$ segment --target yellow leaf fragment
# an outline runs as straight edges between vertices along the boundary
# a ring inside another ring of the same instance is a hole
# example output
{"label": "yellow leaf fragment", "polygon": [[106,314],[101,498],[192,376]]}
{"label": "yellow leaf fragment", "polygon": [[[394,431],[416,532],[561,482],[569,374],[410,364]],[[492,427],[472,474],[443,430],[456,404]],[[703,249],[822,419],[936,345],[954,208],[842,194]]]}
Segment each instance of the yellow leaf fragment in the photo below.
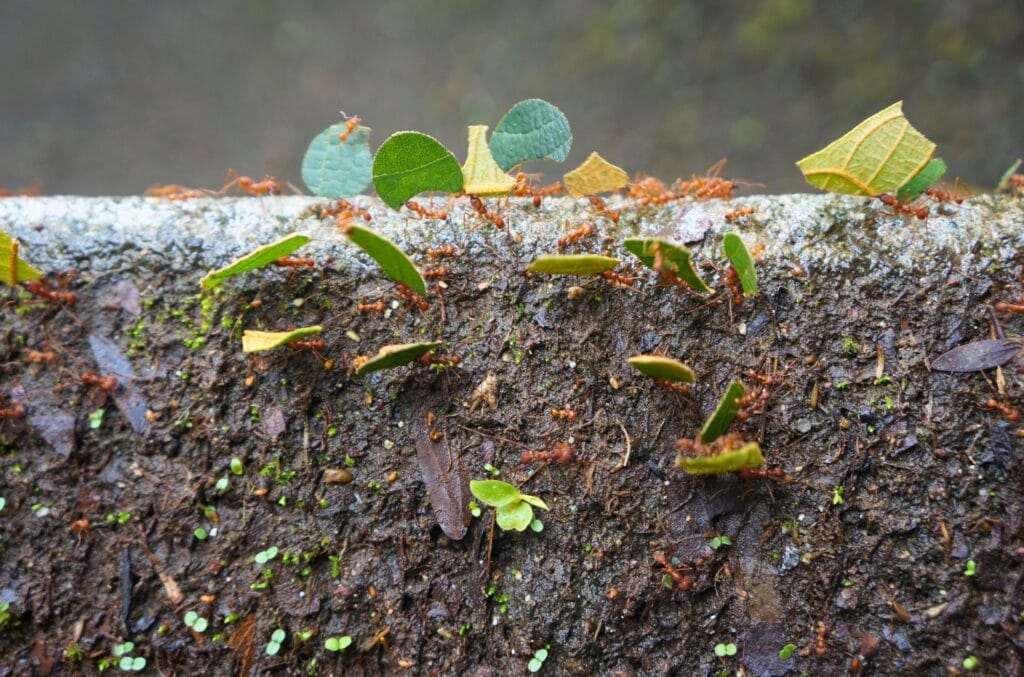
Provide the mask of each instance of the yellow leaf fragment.
{"label": "yellow leaf fragment", "polygon": [[592,152],[580,166],[564,175],[563,182],[567,192],[575,198],[616,190],[626,186],[629,182],[629,176],[623,169],[606,161],[596,152]]}
{"label": "yellow leaf fragment", "polygon": [[493,158],[487,141],[486,134],[488,129],[488,125],[470,125],[468,129],[468,148],[466,161],[462,168],[464,179],[463,191],[467,194],[488,197],[497,197],[507,195],[516,184],[516,179],[502,171]]}
{"label": "yellow leaf fragment", "polygon": [[20,258],[20,242],[9,235],[0,230],[0,281],[9,285],[14,286],[21,282],[42,278],[42,272],[30,265]]}
{"label": "yellow leaf fragment", "polygon": [[285,332],[269,332],[250,330],[244,330],[242,339],[243,353],[267,351],[295,340],[322,332],[322,326],[317,325],[305,327]]}
{"label": "yellow leaf fragment", "polygon": [[873,196],[895,192],[919,173],[932,158],[936,145],[909,124],[902,111],[902,100],[863,121],[845,135],[818,151],[797,162],[807,181],[820,189],[831,192]]}

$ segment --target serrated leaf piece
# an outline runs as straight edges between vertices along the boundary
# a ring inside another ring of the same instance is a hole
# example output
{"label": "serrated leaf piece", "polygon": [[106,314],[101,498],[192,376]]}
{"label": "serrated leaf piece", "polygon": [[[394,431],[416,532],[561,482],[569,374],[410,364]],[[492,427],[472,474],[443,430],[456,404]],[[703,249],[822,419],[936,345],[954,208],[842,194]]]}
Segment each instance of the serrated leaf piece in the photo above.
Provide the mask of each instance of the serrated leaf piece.
{"label": "serrated leaf piece", "polygon": [[736,449],[708,456],[698,456],[694,457],[682,456],[677,457],[677,465],[689,474],[722,474],[760,467],[765,462],[759,446],[758,442],[750,442]]}
{"label": "serrated leaf piece", "polygon": [[41,278],[43,273],[20,258],[20,242],[4,232],[0,230],[0,280],[9,285],[14,286],[21,282],[29,281]]}
{"label": "serrated leaf piece", "polygon": [[464,178],[463,193],[485,197],[499,197],[507,195],[516,185],[516,179],[502,171],[493,158],[486,137],[488,125],[470,125],[468,129],[468,145],[467,158],[462,168]]}
{"label": "serrated leaf piece", "polygon": [[639,258],[646,267],[655,269],[656,252],[661,254],[663,270],[667,269],[674,273],[693,289],[702,293],[712,293],[712,289],[705,284],[694,268],[690,251],[685,247],[660,238],[627,238],[622,242],[625,248]]}
{"label": "serrated leaf piece", "polygon": [[716,409],[706,422],[700,434],[700,443],[709,444],[724,434],[736,416],[739,410],[738,400],[745,394],[745,385],[739,381],[732,381],[720,401]]}
{"label": "serrated leaf piece", "polygon": [[596,275],[614,268],[621,263],[620,259],[605,256],[585,254],[562,255],[554,254],[548,254],[539,256],[526,267],[529,272],[558,275],[572,275],[583,276]]}
{"label": "serrated leaf piece", "polygon": [[270,332],[251,330],[244,330],[242,338],[243,352],[247,353],[267,351],[305,337],[321,333],[323,330],[322,326],[315,325],[284,332]]}
{"label": "serrated leaf piece", "polygon": [[506,172],[516,165],[528,160],[545,159],[562,162],[567,158],[572,142],[571,130],[565,115],[553,105],[540,99],[528,99],[516,103],[500,120],[490,139],[490,150],[499,167]]}
{"label": "serrated leaf piece", "polygon": [[758,291],[756,272],[753,259],[742,238],[736,233],[731,232],[725,234],[723,238],[723,247],[725,255],[738,274],[743,290],[743,295],[747,297],[756,295]]}
{"label": "serrated leaf piece", "polygon": [[629,175],[621,168],[608,162],[596,152],[592,152],[580,166],[564,175],[563,183],[567,192],[573,197],[577,198],[620,189],[629,184]]}
{"label": "serrated leaf piece", "polygon": [[831,192],[873,196],[896,191],[920,172],[932,158],[936,145],[910,125],[902,111],[902,101],[899,101],[862,122],[842,137],[820,150],[796,162],[807,181],[820,189]]}
{"label": "serrated leaf piece", "polygon": [[350,197],[363,191],[371,181],[373,159],[369,149],[370,127],[358,126],[352,130],[345,141],[341,141],[340,135],[346,131],[346,124],[340,122],[325,129],[310,142],[302,162],[301,170],[303,181],[313,194],[333,199]]}
{"label": "serrated leaf piece", "polygon": [[199,281],[203,289],[211,290],[221,286],[226,279],[237,275],[269,265],[278,259],[287,256],[301,247],[309,241],[309,236],[301,234],[292,234],[269,244],[261,246],[252,252],[235,260],[225,267],[212,271]]}
{"label": "serrated leaf piece", "polygon": [[919,173],[898,190],[897,197],[901,202],[907,203],[913,201],[932,185],[941,179],[947,169],[945,162],[940,158],[933,158]]}
{"label": "serrated leaf piece", "polygon": [[373,161],[373,183],[380,198],[390,207],[397,210],[408,200],[423,192],[434,191],[457,193],[463,189],[463,176],[461,168],[453,154],[434,138],[418,132],[406,131],[393,134],[378,149]]}
{"label": "serrated leaf piece", "polygon": [[421,274],[406,254],[389,239],[367,228],[355,224],[348,227],[347,237],[378,263],[385,275],[394,281],[406,285],[422,297],[426,295],[425,283]]}
{"label": "serrated leaf piece", "polygon": [[441,342],[420,342],[422,343],[394,344],[384,346],[379,349],[377,354],[356,367],[355,372],[357,376],[385,369],[403,366],[412,362],[425,354],[434,350],[441,345]]}
{"label": "serrated leaf piece", "polygon": [[695,381],[694,372],[688,366],[676,359],[654,355],[637,355],[627,359],[627,363],[642,373],[653,378],[677,382],[691,383]]}

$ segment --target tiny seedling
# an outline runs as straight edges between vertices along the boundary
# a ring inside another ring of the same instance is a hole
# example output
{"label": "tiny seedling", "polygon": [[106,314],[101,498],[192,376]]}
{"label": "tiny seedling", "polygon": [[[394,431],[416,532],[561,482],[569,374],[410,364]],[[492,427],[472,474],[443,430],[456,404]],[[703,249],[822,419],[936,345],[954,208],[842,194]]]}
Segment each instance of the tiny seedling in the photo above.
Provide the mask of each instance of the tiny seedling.
{"label": "tiny seedling", "polygon": [[250,330],[244,330],[242,338],[242,344],[243,352],[247,353],[267,351],[302,339],[308,336],[319,334],[323,331],[323,327],[318,325],[303,327],[284,332],[270,332]]}
{"label": "tiny seedling", "polygon": [[88,417],[90,429],[95,430],[99,429],[102,425],[105,414],[105,408],[100,408],[91,412]]}
{"label": "tiny seedling", "polygon": [[599,275],[616,267],[621,263],[620,259],[605,256],[588,254],[546,254],[539,256],[527,266],[527,271],[531,272],[554,275],[569,275],[582,276]]}
{"label": "tiny seedling", "polygon": [[840,485],[833,488],[832,501],[832,505],[840,505],[844,503],[845,486]]}
{"label": "tiny seedling", "polygon": [[489,463],[484,465],[484,469],[487,473],[493,477],[498,477],[501,473],[500,469]]}
{"label": "tiny seedling", "polygon": [[717,657],[721,658],[729,656],[734,656],[737,652],[737,646],[732,642],[726,644],[720,643],[716,644],[714,648],[714,652]]}
{"label": "tiny seedling", "polygon": [[135,646],[133,642],[128,641],[121,644],[115,645],[112,650],[114,656],[119,658],[131,653],[134,649]]}
{"label": "tiny seedling", "polygon": [[202,633],[207,629],[208,625],[207,619],[201,616],[196,611],[188,611],[183,618],[185,625],[197,633]]}
{"label": "tiny seedling", "polygon": [[324,646],[326,650],[333,652],[339,652],[344,651],[347,647],[351,645],[353,641],[351,636],[345,636],[329,637],[325,639]]}
{"label": "tiny seedling", "polygon": [[230,469],[232,473],[236,475],[240,475],[244,474],[244,467],[243,463],[239,457],[233,457],[230,462]]}
{"label": "tiny seedling", "polygon": [[538,518],[534,518],[530,523],[530,527],[533,532],[539,533],[544,530],[544,525],[542,521]]}
{"label": "tiny seedling", "polygon": [[462,170],[452,153],[433,137],[417,132],[406,131],[393,134],[379,147],[373,160],[372,175],[374,186],[380,198],[393,209],[398,210],[409,200],[422,192],[435,191],[457,193],[463,190],[464,179]]}
{"label": "tiny seedling", "polygon": [[194,535],[197,540],[206,540],[209,535],[206,529],[202,527],[199,527],[194,530]]}
{"label": "tiny seedling", "polygon": [[482,512],[480,506],[474,501],[470,501],[468,506],[471,515],[477,518],[481,516]]}
{"label": "tiny seedling", "polygon": [[778,655],[781,660],[787,660],[791,658],[796,650],[797,646],[791,643],[783,646],[780,650]]}
{"label": "tiny seedling", "polygon": [[275,656],[279,651],[286,638],[286,632],[283,628],[278,628],[272,633],[271,638],[266,647],[265,653],[270,656]]}
{"label": "tiny seedling", "polygon": [[967,577],[972,577],[976,575],[977,571],[977,566],[975,560],[969,560],[966,562],[965,569],[963,575]]}
{"label": "tiny seedling", "polygon": [[723,535],[721,536],[717,536],[713,538],[710,543],[712,549],[717,550],[724,546],[728,546],[732,544],[731,538],[727,535]]}
{"label": "tiny seedling", "polygon": [[976,656],[970,655],[963,660],[962,665],[965,670],[969,671],[973,671],[978,667],[980,663],[979,659]]}
{"label": "tiny seedling", "polygon": [[218,494],[224,493],[228,490],[229,486],[229,480],[226,476],[218,479],[215,485],[215,489]]}
{"label": "tiny seedling", "polygon": [[124,656],[120,658],[118,665],[119,669],[126,672],[138,672],[143,670],[146,666],[147,662],[145,658],[140,656],[134,657],[128,656]]}
{"label": "tiny seedling", "polygon": [[480,501],[496,509],[497,524],[504,530],[524,531],[534,520],[532,505],[545,510],[550,510],[545,502],[538,497],[522,493],[513,485],[497,480],[471,480],[470,487],[472,494]]}
{"label": "tiny seedling", "polygon": [[545,645],[545,647],[537,650],[531,659],[528,664],[528,669],[531,673],[535,673],[541,670],[542,667],[548,656],[548,649],[549,645]]}
{"label": "tiny seedling", "polygon": [[275,546],[271,546],[271,547],[254,555],[254,561],[258,564],[264,564],[274,559],[278,555],[279,549]]}
{"label": "tiny seedling", "polygon": [[307,243],[310,238],[302,234],[292,234],[269,244],[260,247],[248,254],[235,260],[225,267],[210,272],[200,281],[201,287],[206,290],[212,290],[221,286],[227,278],[270,265],[275,261],[292,253]]}
{"label": "tiny seedling", "polygon": [[441,341],[416,343],[387,345],[380,348],[375,356],[356,358],[355,375],[362,375],[382,370],[406,365],[437,349],[441,345]]}

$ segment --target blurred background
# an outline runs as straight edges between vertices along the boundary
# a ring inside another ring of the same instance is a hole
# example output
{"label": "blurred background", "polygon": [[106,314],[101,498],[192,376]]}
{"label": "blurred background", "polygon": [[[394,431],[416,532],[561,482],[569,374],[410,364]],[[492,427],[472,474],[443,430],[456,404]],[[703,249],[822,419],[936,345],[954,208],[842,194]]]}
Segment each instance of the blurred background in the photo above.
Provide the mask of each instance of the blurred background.
{"label": "blurred background", "polygon": [[541,165],[553,181],[596,149],[632,174],[641,171],[668,179],[703,172],[721,157],[730,159],[724,175],[765,184],[758,192],[800,191],[807,188],[793,162],[845,132],[861,119],[900,99],[912,123],[935,142],[951,171],[971,184],[988,188],[1024,149],[1024,3],[1020,0],[856,0],[676,1],[594,0],[491,2],[480,0],[345,2],[321,0],[176,0],[172,2],[0,0],[0,186],[16,189],[38,178],[47,193],[136,194],[159,182],[219,189],[229,167],[256,178],[268,174],[300,184],[299,164],[309,140],[346,110],[374,129],[373,149],[395,130],[413,129],[435,135],[462,160],[468,123],[494,124],[520,98],[543,97],[562,108],[573,127],[574,147],[566,165]]}

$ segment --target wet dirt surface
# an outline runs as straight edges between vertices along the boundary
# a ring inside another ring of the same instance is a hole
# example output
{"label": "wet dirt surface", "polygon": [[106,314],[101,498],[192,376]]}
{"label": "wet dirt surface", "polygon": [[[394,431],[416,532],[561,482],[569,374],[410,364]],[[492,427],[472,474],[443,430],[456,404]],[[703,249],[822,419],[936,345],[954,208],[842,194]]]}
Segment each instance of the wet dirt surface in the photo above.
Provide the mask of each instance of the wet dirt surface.
{"label": "wet dirt surface", "polygon": [[[525,275],[534,251],[554,251],[560,220],[522,246],[462,213],[408,247],[419,262],[427,244],[451,236],[463,250],[424,314],[402,301],[374,267],[320,257],[315,271],[271,269],[231,279],[219,293],[203,298],[197,283],[205,268],[184,276],[157,253],[120,268],[78,266],[73,308],[10,295],[3,308],[0,392],[25,406],[26,418],[0,420],[0,604],[0,673],[13,674],[94,673],[128,639],[151,673],[524,674],[535,651],[548,646],[547,674],[848,674],[947,674],[971,654],[980,662],[975,674],[1017,675],[1024,669],[1024,540],[1019,423],[985,402],[1021,408],[1020,356],[996,371],[945,373],[928,369],[929,361],[962,343],[1021,333],[1024,319],[993,314],[992,303],[1022,298],[1019,205],[999,241],[967,243],[947,260],[904,263],[902,250],[873,260],[866,225],[898,229],[900,220],[880,218],[874,203],[819,216],[822,239],[791,241],[791,253],[822,247],[818,261],[769,251],[759,267],[762,294],[733,308],[716,270],[700,271],[718,294],[709,298],[657,286],[652,272],[634,268],[635,287],[617,289],[598,279]],[[793,482],[685,476],[674,467],[674,440],[694,436],[732,378],[763,388],[759,375],[773,377],[766,409],[735,429],[760,440],[768,465],[788,472]],[[541,532],[493,533],[488,508],[454,541],[462,508],[458,480],[487,478],[486,464],[548,503]],[[437,339],[462,362],[451,368],[406,367],[355,378],[350,360],[383,344]],[[239,350],[242,328],[276,330],[314,324],[326,327],[321,354],[283,349],[251,357]],[[688,396],[665,391],[624,363],[631,355],[656,352],[680,358],[698,374]],[[620,237],[667,220],[639,207],[623,213],[620,227],[597,220],[603,239],[583,240],[573,251],[611,251],[630,263]],[[574,463],[521,465],[519,454],[565,441],[575,446]],[[716,225],[695,248],[697,262],[722,264],[718,234],[722,203],[707,216]],[[733,228],[745,234],[785,231],[769,204]],[[660,552],[693,584],[682,592],[654,558]],[[113,392],[80,382],[86,372],[117,376]],[[490,374],[495,403],[468,401]],[[326,637],[352,636],[344,653],[325,651]],[[387,300],[387,313],[359,313],[355,304]],[[189,610],[209,621],[203,633],[185,626]],[[287,634],[276,656],[266,650],[277,627]],[[55,352],[54,362],[29,362],[29,350]],[[906,224],[919,239],[928,240],[930,224]],[[551,408],[574,410],[574,420],[552,419]],[[576,222],[593,217],[570,206],[563,215]],[[718,643],[736,645],[735,655],[715,656]],[[431,500],[446,504],[442,530]],[[278,554],[260,565],[255,558],[273,547]]]}

